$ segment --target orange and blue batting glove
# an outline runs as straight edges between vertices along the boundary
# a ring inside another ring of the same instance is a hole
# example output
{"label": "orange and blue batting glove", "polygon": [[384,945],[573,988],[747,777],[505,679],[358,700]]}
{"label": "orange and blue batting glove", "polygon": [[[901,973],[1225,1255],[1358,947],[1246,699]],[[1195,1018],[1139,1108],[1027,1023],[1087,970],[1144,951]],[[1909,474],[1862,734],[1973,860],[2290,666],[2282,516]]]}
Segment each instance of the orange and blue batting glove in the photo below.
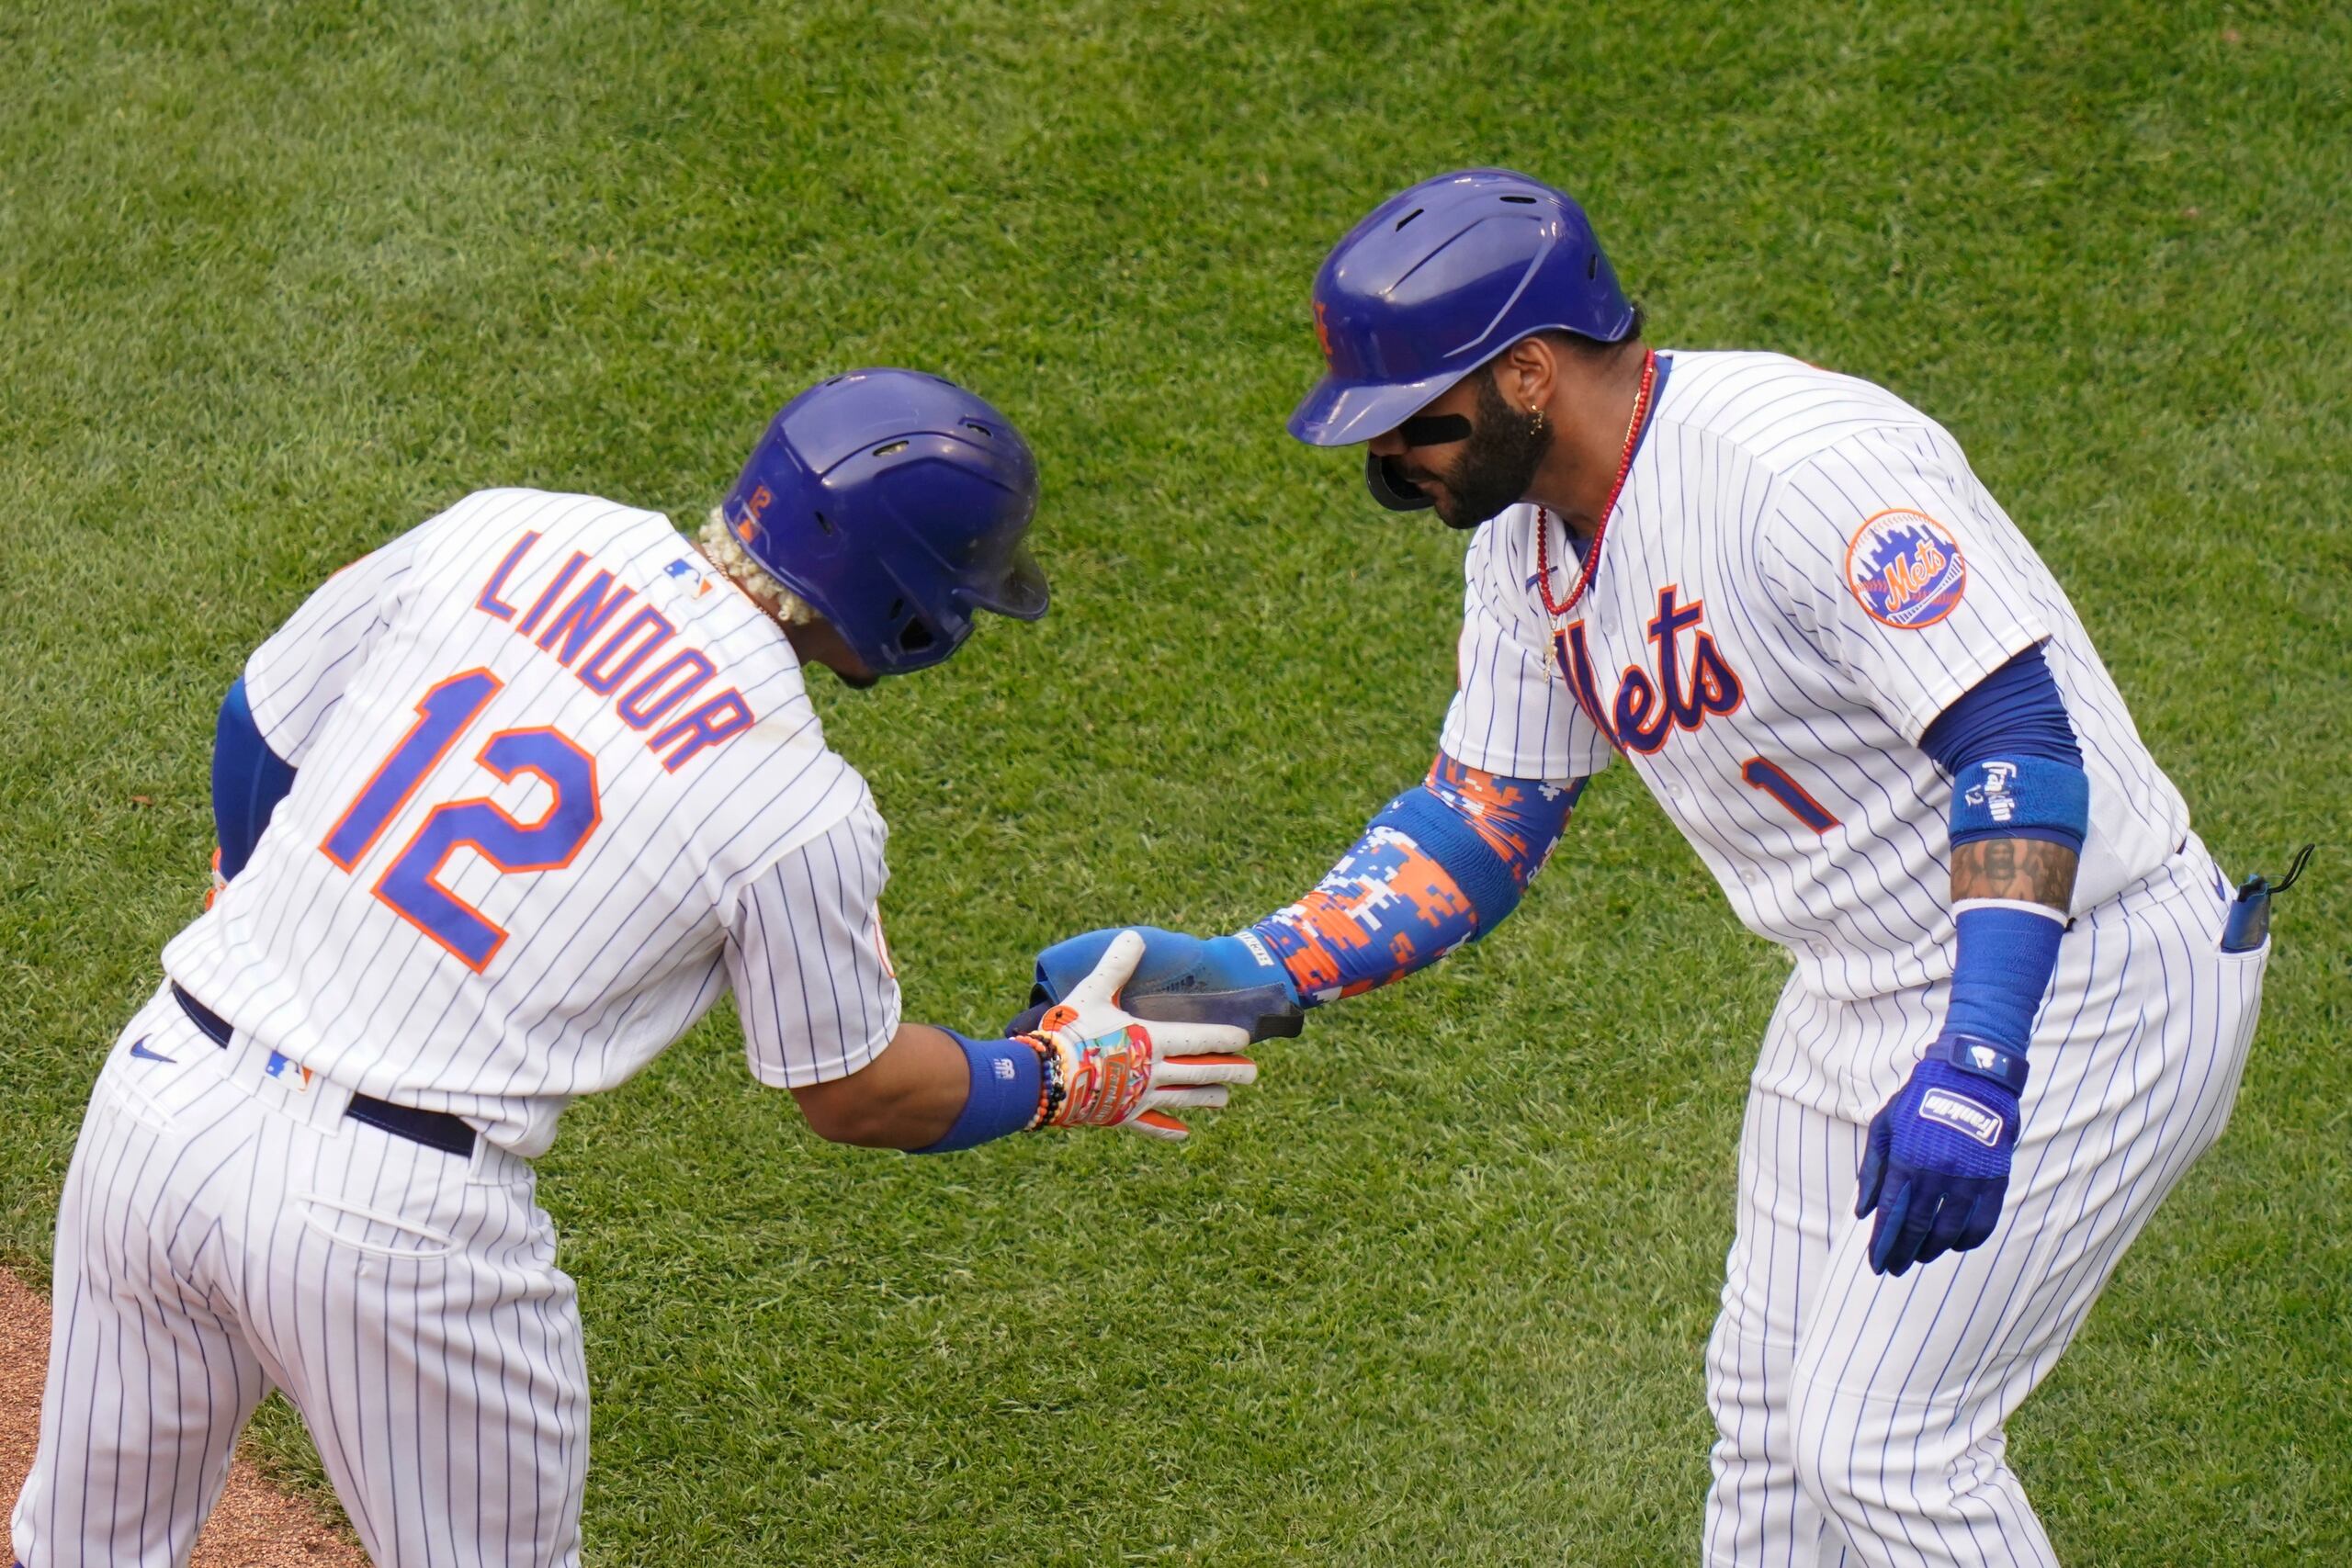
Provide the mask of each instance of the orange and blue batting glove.
{"label": "orange and blue batting glove", "polygon": [[1237,1050],[1250,1042],[1245,1028],[1214,1022],[1144,1021],[1123,1009],[1119,1000],[1147,947],[1139,932],[1118,931],[1103,947],[1098,961],[1062,999],[1047,1007],[1034,1032],[1021,1036],[1039,1052],[1043,1071],[1038,1110],[1032,1126],[1125,1126],[1149,1136],[1180,1141],[1189,1131],[1170,1111],[1224,1108],[1231,1086],[1253,1083],[1258,1069]]}

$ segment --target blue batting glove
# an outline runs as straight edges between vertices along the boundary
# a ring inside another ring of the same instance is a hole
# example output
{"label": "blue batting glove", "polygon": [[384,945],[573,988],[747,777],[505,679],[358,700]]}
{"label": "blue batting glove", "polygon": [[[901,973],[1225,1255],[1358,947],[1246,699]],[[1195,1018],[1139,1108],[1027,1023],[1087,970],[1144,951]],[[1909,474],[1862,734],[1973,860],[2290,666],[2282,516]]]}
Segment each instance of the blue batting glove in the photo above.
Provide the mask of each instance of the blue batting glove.
{"label": "blue batting glove", "polygon": [[1926,1264],[1948,1251],[1966,1251],[1985,1242],[1996,1224],[2008,1183],[2019,1120],[2019,1098],[2027,1076],[2024,1055],[1966,1037],[1951,1037],[1937,1043],[1871,1123],[1855,1212],[1858,1218],[1878,1211],[1870,1247],[1870,1264],[1876,1273],[1902,1275],[1915,1263]]}
{"label": "blue batting glove", "polygon": [[1138,1016],[1170,1021],[1233,1023],[1249,1030],[1253,1039],[1298,1034],[1301,1011],[1296,989],[1283,966],[1253,937],[1236,935],[1205,939],[1158,928],[1128,927],[1096,930],[1052,945],[1037,956],[1030,1017],[1044,1006],[1062,1000],[1091,971],[1121,931],[1133,930],[1144,939],[1145,952],[1121,993],[1125,1005]]}

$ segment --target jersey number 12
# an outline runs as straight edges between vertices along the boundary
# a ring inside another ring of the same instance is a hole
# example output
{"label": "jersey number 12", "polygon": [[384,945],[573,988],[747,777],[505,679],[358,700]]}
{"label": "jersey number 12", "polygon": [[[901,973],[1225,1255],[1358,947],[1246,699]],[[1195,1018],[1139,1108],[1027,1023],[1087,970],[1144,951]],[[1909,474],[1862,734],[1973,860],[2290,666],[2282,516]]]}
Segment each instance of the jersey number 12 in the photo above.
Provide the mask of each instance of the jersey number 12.
{"label": "jersey number 12", "polygon": [[[486,740],[473,760],[504,782],[530,773],[550,788],[552,800],[535,822],[521,822],[486,796],[469,796],[435,805],[379,878],[373,895],[476,973],[485,970],[510,933],[441,884],[440,873],[458,848],[472,849],[503,873],[555,870],[570,863],[602,822],[594,761],[590,753],[554,728],[540,727],[499,730]],[[319,846],[346,874],[356,868],[430,772],[437,766],[503,687],[503,680],[488,669],[473,669],[435,682],[414,705],[418,720],[379,764]]]}

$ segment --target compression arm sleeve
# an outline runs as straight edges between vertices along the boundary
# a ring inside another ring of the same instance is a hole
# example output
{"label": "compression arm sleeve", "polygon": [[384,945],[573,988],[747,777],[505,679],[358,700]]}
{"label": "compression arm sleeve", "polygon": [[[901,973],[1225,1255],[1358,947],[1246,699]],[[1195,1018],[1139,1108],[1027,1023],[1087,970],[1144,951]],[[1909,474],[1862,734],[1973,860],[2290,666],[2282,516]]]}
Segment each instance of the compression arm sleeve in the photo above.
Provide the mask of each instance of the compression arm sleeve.
{"label": "compression arm sleeve", "polygon": [[1305,897],[1249,928],[1285,968],[1304,1004],[1310,1005],[1384,986],[1486,934],[1507,917],[1561,836],[1581,785],[1501,777],[1465,766],[1441,752],[1424,782],[1390,801],[1351,849]]}
{"label": "compression arm sleeve", "polygon": [[297,771],[270,749],[254,718],[242,676],[229,689],[219,712],[212,764],[212,800],[220,857],[218,868],[223,879],[232,878],[243,869],[278,802],[290,789]]}
{"label": "compression arm sleeve", "polygon": [[[1928,728],[1921,747],[1955,781],[1951,822],[1952,846],[2000,839],[2037,839],[2080,851],[2087,830],[2088,784],[2077,739],[2040,645],[2018,655],[1960,698]],[[2018,900],[1967,899],[1954,905],[1958,946],[1943,1035],[1989,1043],[2023,1058],[2036,1013],[2049,987],[2067,919],[2064,911]]]}
{"label": "compression arm sleeve", "polygon": [[[1933,721],[1922,736],[1921,748],[1955,782],[1954,843],[1997,836],[2043,839],[2080,850],[2086,831],[2087,786],[2081,752],[2061,694],[2040,644],[2014,657],[1964,694]],[[1984,769],[2007,765],[1992,793],[1997,797],[2013,779],[2041,790],[2018,789],[2016,799],[1993,807],[1983,799],[1968,800],[1965,787],[1985,784]],[[1986,807],[1980,821],[1970,818],[1963,807]]]}

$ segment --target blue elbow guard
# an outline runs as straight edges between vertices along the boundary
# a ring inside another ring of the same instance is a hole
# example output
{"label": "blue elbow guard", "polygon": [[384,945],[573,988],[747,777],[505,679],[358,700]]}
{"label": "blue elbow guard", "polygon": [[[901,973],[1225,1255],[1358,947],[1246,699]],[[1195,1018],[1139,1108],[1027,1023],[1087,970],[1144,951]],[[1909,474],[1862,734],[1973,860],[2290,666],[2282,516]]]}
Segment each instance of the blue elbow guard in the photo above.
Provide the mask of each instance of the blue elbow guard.
{"label": "blue elbow guard", "polygon": [[2088,779],[2081,766],[2040,756],[2016,755],[1970,761],[1955,775],[1950,821],[1951,846],[1996,838],[2025,838],[2061,843],[2080,852],[2088,826]]}
{"label": "blue elbow guard", "polygon": [[963,1110],[946,1133],[933,1144],[908,1152],[925,1155],[957,1151],[1028,1129],[1037,1116],[1043,1078],[1042,1061],[1035,1048],[1009,1039],[976,1041],[953,1031],[947,1031],[965,1051],[970,1073],[970,1085]]}
{"label": "blue elbow guard", "polygon": [[1410,835],[1422,852],[1451,874],[1476,912],[1472,941],[1487,934],[1515,908],[1522,894],[1501,856],[1454,810],[1426,788],[1418,786],[1395,797],[1374,820],[1374,826],[1386,825]]}

